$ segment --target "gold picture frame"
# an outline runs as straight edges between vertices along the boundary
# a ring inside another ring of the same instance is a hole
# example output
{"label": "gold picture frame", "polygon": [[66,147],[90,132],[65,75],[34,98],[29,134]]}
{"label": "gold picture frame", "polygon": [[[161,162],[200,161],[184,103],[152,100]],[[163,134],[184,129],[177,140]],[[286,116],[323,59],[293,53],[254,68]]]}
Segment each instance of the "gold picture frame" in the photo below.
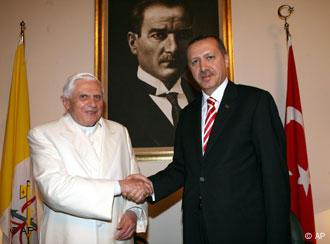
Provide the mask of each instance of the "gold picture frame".
{"label": "gold picture frame", "polygon": [[[108,39],[107,41],[108,31],[107,21],[108,15],[108,0],[95,0],[95,11],[94,54],[94,72],[99,79],[103,82],[104,88],[105,105],[107,111],[108,85],[107,73],[108,51]],[[219,33],[222,33],[222,37],[228,53],[229,58],[228,77],[232,81],[234,78],[233,64],[234,62],[233,57],[232,34],[231,2],[231,0],[218,0],[218,13],[222,13],[219,19]],[[155,147],[153,148],[133,148],[138,161],[148,161],[171,160],[173,153],[173,147]],[[107,112],[103,116],[107,117]]]}

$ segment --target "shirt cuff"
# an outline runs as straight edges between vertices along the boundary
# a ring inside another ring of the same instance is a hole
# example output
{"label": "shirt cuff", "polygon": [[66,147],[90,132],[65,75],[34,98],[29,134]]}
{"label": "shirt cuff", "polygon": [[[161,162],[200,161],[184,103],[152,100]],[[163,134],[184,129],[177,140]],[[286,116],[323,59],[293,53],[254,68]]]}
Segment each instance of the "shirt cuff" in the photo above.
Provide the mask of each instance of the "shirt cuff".
{"label": "shirt cuff", "polygon": [[119,182],[120,181],[115,181],[114,192],[114,196],[117,196],[121,194],[121,188]]}
{"label": "shirt cuff", "polygon": [[133,207],[128,209],[128,210],[132,211],[136,214],[137,218],[136,232],[138,233],[145,232],[146,230],[147,221],[146,223],[147,216],[145,216],[145,212],[139,207]]}

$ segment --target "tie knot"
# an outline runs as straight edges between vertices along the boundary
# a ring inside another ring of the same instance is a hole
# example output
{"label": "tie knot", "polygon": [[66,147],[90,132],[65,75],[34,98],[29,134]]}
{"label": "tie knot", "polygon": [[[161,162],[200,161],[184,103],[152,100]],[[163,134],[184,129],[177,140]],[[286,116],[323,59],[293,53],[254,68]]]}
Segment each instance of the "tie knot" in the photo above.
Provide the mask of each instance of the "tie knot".
{"label": "tie knot", "polygon": [[181,108],[178,103],[178,93],[176,92],[170,92],[168,93],[164,93],[159,95],[159,97],[166,97],[166,98],[170,103],[172,107],[171,114],[172,112],[173,125],[176,126],[178,121],[180,110],[181,112]]}
{"label": "tie knot", "polygon": [[214,106],[216,101],[216,99],[212,97],[209,97],[207,100],[208,107],[209,106]]}
{"label": "tie knot", "polygon": [[177,101],[177,99],[178,93],[174,92],[170,92],[165,95],[168,100],[171,101]]}

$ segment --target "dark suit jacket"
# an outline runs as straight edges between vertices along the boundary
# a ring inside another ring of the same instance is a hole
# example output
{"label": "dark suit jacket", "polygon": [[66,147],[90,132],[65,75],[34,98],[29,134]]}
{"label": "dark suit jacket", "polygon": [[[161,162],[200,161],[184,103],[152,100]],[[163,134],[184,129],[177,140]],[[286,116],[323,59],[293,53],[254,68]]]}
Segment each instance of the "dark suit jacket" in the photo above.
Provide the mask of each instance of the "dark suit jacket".
{"label": "dark suit jacket", "polygon": [[150,177],[154,186],[156,201],[160,200],[179,188],[184,186],[182,207],[183,211],[183,229],[184,243],[190,244],[199,243],[198,234],[199,212],[199,199],[202,199],[202,210],[210,243],[215,244],[233,244],[237,243],[266,244],[284,244],[289,243],[289,182],[285,151],[285,136],[275,103],[269,93],[260,89],[239,85],[229,82],[227,86],[214,123],[205,154],[202,156],[201,135],[201,96],[185,108],[181,113],[176,133],[173,162],[164,170]]}
{"label": "dark suit jacket", "polygon": [[[109,97],[114,103],[109,102],[109,118],[122,124],[127,127],[132,141],[133,147],[169,147],[173,146],[174,140],[175,128],[159,108],[152,100],[149,95],[155,93],[156,89],[136,78],[135,82],[130,82],[130,85],[124,93],[110,93]],[[188,102],[192,101],[197,93],[186,81],[182,80],[182,88],[187,98]],[[110,106],[115,103],[116,106]]]}

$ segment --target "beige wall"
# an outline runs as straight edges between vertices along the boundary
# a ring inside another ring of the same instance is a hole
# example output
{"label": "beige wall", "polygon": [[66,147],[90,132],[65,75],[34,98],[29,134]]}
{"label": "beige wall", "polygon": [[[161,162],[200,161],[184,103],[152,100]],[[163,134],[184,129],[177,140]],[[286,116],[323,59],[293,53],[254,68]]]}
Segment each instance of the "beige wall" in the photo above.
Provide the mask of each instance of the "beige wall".
{"label": "beige wall", "polygon": [[[283,21],[277,17],[277,8],[282,4],[291,4],[295,6],[295,11],[289,22],[291,26],[304,118],[316,219],[317,231],[326,233],[327,237],[317,243],[321,244],[330,243],[330,196],[328,188],[330,184],[330,166],[327,153],[330,135],[330,118],[328,106],[330,102],[330,85],[327,66],[330,62],[330,52],[328,46],[330,42],[330,0],[302,0],[298,1],[232,0],[235,71],[235,81],[267,89],[273,94],[283,119],[284,112],[286,83],[286,61],[287,57]],[[33,126],[59,117],[63,112],[59,99],[63,83],[68,75],[80,71],[93,72],[93,34],[94,0],[32,0],[28,1],[18,0],[0,1],[0,141],[0,155],[2,149],[13,58],[18,39],[19,23],[22,19],[27,23],[26,38],[26,56],[30,94],[31,124]],[[177,203],[166,215],[152,221],[150,237],[153,243],[181,243],[180,228],[169,228],[180,224],[180,207]],[[144,173],[149,174],[164,166],[157,163],[140,163]],[[170,230],[171,235],[166,239],[162,234],[163,230]]]}
{"label": "beige wall", "polygon": [[16,45],[18,44],[19,22],[23,19],[26,23],[26,58],[30,96],[31,120],[32,126],[54,119],[60,116],[63,111],[59,99],[62,87],[67,76],[75,72],[82,71],[93,72],[93,48],[94,42],[93,38],[94,4],[94,0],[72,0],[68,1],[62,0],[32,0],[28,1],[20,0],[13,0],[9,1],[1,1],[0,10],[0,28],[1,32],[0,45],[1,60],[0,67],[1,71],[0,73],[1,85],[0,91],[1,107],[0,106],[1,139],[2,143],[11,78],[12,67]]}

